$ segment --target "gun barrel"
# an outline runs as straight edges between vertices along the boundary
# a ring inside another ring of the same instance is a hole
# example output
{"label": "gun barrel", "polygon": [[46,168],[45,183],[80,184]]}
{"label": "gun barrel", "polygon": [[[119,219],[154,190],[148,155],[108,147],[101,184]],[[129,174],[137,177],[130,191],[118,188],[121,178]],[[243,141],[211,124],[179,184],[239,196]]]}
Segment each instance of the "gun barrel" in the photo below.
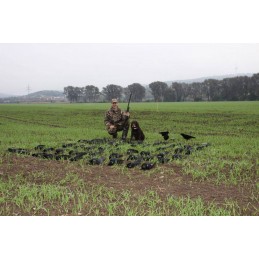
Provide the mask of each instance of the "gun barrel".
{"label": "gun barrel", "polygon": [[127,110],[125,111],[129,112],[129,107],[130,109],[129,105],[131,100],[132,93],[131,91],[128,103]]}

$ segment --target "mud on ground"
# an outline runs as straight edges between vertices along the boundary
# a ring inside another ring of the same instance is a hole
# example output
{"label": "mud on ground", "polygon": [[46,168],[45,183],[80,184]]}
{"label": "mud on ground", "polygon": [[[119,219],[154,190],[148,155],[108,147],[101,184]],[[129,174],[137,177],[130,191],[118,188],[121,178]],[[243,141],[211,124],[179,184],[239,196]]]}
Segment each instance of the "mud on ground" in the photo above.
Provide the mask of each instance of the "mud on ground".
{"label": "mud on ground", "polygon": [[212,180],[194,180],[191,175],[187,175],[183,173],[181,166],[172,164],[160,165],[149,171],[144,171],[135,168],[131,169],[123,168],[119,166],[115,167],[103,166],[82,166],[78,163],[74,163],[66,161],[43,160],[37,158],[12,155],[3,158],[0,169],[0,179],[4,181],[16,175],[22,175],[25,179],[37,172],[44,172],[45,178],[34,179],[35,184],[41,184],[54,183],[59,181],[66,177],[67,173],[75,173],[84,181],[93,185],[102,185],[120,191],[128,190],[137,194],[141,194],[148,190],[156,191],[162,199],[166,199],[168,196],[197,198],[201,197],[204,202],[213,202],[219,205],[224,204],[226,200],[231,200],[236,202],[243,212],[243,215],[255,215],[258,211],[258,205],[251,197],[252,192],[256,189],[255,184],[239,185],[230,185],[222,184],[218,185]]}

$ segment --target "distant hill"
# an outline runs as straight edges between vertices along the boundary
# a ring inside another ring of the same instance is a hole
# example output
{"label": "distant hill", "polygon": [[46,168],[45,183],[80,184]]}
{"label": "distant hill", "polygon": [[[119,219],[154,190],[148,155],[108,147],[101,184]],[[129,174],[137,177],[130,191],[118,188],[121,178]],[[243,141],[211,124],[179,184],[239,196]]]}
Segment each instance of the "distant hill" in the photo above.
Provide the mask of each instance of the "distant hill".
{"label": "distant hill", "polygon": [[18,96],[13,96],[5,94],[2,95],[2,98],[0,94],[0,103],[7,103],[26,102],[52,102],[61,101],[61,102],[66,100],[65,95],[64,96],[63,92],[54,90],[42,90],[44,91],[40,91],[32,93],[28,95]]}
{"label": "distant hill", "polygon": [[64,96],[63,92],[59,91],[51,90],[42,90],[44,91],[40,91],[32,93],[28,95],[26,95],[27,97],[34,98],[42,98],[59,97],[64,97]]}
{"label": "distant hill", "polygon": [[0,93],[0,98],[4,98],[13,97],[14,95],[2,93]]}
{"label": "distant hill", "polygon": [[65,97],[63,93],[63,92],[55,90],[42,90],[37,92],[31,93],[28,95],[26,95],[20,96],[2,93],[0,93],[0,98],[29,98],[53,98],[51,97],[55,98],[56,97],[63,98]]}
{"label": "distant hill", "polygon": [[226,78],[231,78],[241,76],[246,76],[250,77],[254,75],[251,73],[241,73],[239,74],[232,74],[217,76],[204,77],[192,79],[182,80],[164,81],[169,85],[173,84],[172,83],[172,82],[185,83],[190,84],[196,82],[201,82],[199,83],[206,81],[204,80],[211,79],[222,80]]}

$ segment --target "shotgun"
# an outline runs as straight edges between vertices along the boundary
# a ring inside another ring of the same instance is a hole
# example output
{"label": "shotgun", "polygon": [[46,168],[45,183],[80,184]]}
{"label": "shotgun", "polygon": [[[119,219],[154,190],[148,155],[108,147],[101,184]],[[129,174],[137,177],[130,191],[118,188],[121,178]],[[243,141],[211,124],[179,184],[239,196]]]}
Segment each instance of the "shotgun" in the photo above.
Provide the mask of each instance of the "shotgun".
{"label": "shotgun", "polygon": [[131,100],[132,92],[130,92],[130,95],[128,103],[126,112],[129,112],[130,107],[129,106]]}

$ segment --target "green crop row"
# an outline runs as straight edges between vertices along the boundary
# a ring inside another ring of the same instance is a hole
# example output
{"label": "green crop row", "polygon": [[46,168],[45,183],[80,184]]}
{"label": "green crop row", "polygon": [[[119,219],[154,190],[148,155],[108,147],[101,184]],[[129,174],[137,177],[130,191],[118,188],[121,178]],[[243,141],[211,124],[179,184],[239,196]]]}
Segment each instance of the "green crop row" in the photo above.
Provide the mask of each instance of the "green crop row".
{"label": "green crop row", "polygon": [[[194,153],[182,160],[170,161],[169,164],[180,166],[182,174],[192,177],[193,181],[204,182],[212,182],[216,185],[225,184],[231,186],[239,186],[251,188],[251,202],[258,202],[259,150],[259,102],[203,102],[199,103],[134,103],[130,104],[131,120],[138,120],[146,136],[145,143],[149,144],[163,140],[160,131],[169,131],[169,144],[174,143],[180,145],[207,143],[210,145],[205,149]],[[35,215],[39,214],[50,215],[54,213],[60,214],[115,215],[236,215],[241,213],[235,201],[227,201],[224,207],[219,207],[212,203],[206,203],[200,199],[191,199],[187,197],[178,198],[169,196],[164,201],[156,194],[150,198],[150,192],[139,195],[126,191],[121,194],[116,190],[106,189],[102,186],[95,186],[91,192],[87,186],[85,190],[78,179],[77,185],[82,186],[71,194],[68,186],[49,184],[36,185],[32,183],[22,182],[9,178],[4,180],[0,176],[1,192],[1,215],[18,214]],[[105,112],[111,104],[99,103],[97,104],[6,104],[0,105],[0,174],[4,173],[1,168],[6,168],[6,162],[13,155],[7,152],[8,148],[23,148],[34,149],[38,144],[58,148],[64,143],[76,142],[83,139],[110,138],[105,129],[103,121]],[[191,134],[197,138],[188,141],[184,140],[180,133]],[[156,168],[145,174],[154,174],[164,169],[158,164]],[[89,166],[84,161],[80,161],[76,164],[86,170]],[[120,147],[122,152],[126,152],[131,145],[127,143]],[[151,152],[155,152],[155,148],[151,145],[145,148]],[[174,171],[169,166],[164,172],[169,174]],[[119,165],[115,167],[125,173],[124,167]],[[102,190],[100,197],[96,193],[98,188]],[[125,109],[127,104],[123,102],[120,106]],[[128,195],[129,203],[123,195]],[[109,156],[109,149],[104,154]],[[109,195],[116,197],[112,200]]]}

